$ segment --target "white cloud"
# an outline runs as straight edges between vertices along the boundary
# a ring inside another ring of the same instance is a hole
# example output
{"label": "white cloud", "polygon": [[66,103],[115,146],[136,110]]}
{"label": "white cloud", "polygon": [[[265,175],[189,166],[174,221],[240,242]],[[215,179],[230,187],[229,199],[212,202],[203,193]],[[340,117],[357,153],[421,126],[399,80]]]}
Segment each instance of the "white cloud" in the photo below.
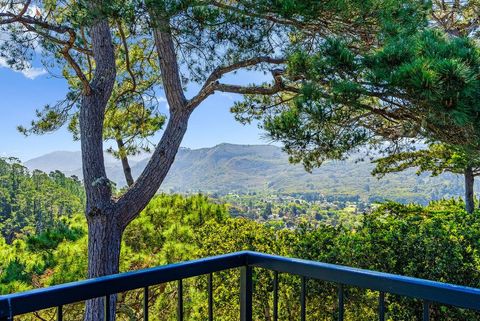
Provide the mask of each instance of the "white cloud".
{"label": "white cloud", "polygon": [[4,58],[0,57],[0,67],[7,68],[13,70],[13,71],[22,73],[25,77],[32,80],[40,76],[47,74],[47,71],[43,68],[36,67],[30,66],[22,70],[15,70],[11,68],[9,66]]}
{"label": "white cloud", "polygon": [[47,71],[43,68],[35,67],[31,67],[27,69],[22,71],[21,71],[24,76],[32,80],[40,76],[47,74]]}

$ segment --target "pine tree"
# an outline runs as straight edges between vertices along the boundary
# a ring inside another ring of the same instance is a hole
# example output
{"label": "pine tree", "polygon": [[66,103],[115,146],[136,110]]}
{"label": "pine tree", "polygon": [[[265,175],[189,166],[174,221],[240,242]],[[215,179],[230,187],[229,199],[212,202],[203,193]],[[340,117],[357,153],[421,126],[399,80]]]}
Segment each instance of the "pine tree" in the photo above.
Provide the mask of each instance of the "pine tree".
{"label": "pine tree", "polygon": [[467,213],[472,213],[474,209],[474,180],[476,176],[480,175],[480,154],[475,151],[473,152],[453,146],[438,144],[432,144],[426,149],[395,154],[375,160],[376,166],[372,174],[381,177],[388,173],[399,172],[411,168],[416,168],[418,175],[424,172],[430,172],[432,176],[437,176],[443,173],[448,172],[464,175],[465,183],[465,204]]}

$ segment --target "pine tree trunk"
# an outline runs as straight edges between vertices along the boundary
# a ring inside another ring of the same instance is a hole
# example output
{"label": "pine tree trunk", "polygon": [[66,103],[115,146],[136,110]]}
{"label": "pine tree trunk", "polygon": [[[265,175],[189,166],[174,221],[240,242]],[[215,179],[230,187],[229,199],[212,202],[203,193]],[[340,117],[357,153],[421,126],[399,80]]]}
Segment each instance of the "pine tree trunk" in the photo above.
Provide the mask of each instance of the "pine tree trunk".
{"label": "pine tree trunk", "polygon": [[[91,26],[92,46],[96,63],[95,75],[91,83],[91,90],[82,97],[79,116],[84,184],[86,193],[86,206],[85,213],[88,224],[88,277],[92,278],[117,273],[119,268],[119,260],[122,229],[118,223],[115,207],[111,194],[111,184],[106,175],[103,151],[103,129],[105,109],[113,88],[116,74],[115,67],[115,60],[110,30],[107,19],[100,19]],[[84,321],[104,321],[104,304],[102,298],[87,301]],[[113,321],[115,317],[115,303],[117,297],[113,296],[111,304],[111,319],[105,321]]]}
{"label": "pine tree trunk", "polygon": [[469,213],[473,213],[474,209],[474,189],[473,191],[474,184],[474,176],[473,172],[472,167],[468,166],[465,170],[464,174],[465,178],[465,199],[466,211]]}
{"label": "pine tree trunk", "polygon": [[[88,216],[88,278],[92,278],[119,273],[119,262],[122,233],[122,229],[117,222],[113,212],[108,211],[98,213],[94,216]],[[87,301],[86,308],[85,321],[95,321],[104,320],[104,297]],[[110,297],[110,321],[115,320],[116,295],[115,294]]]}
{"label": "pine tree trunk", "polygon": [[[100,19],[91,28],[93,52],[96,64],[94,77],[90,84],[91,88],[82,98],[79,116],[84,183],[86,194],[86,216],[88,224],[88,277],[91,278],[118,273],[122,233],[126,227],[145,207],[158,190],[174,160],[188,125],[188,120],[194,108],[187,108],[187,100],[184,96],[172,37],[170,33],[168,21],[160,22],[162,28],[155,31],[156,48],[159,54],[164,87],[170,108],[170,117],[162,137],[144,170],[136,182],[119,198],[112,198],[111,183],[106,176],[103,151],[103,129],[105,109],[112,92],[116,77],[114,52],[108,21]],[[104,298],[89,300],[86,304],[84,321],[104,321]],[[110,300],[111,316],[109,321],[115,321],[115,310],[116,296],[112,295]]]}

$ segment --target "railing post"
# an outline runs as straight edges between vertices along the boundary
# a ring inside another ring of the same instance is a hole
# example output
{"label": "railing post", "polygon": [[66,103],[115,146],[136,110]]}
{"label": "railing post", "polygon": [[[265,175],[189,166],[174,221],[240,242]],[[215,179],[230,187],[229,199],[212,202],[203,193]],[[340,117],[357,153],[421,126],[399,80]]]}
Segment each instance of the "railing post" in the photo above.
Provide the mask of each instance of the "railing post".
{"label": "railing post", "polygon": [[302,277],[301,280],[301,295],[300,299],[301,305],[301,321],[305,321],[306,319],[306,277]]}
{"label": "railing post", "polygon": [[144,321],[148,321],[149,319],[149,288],[147,285],[145,288],[144,286],[143,299],[143,309],[144,315],[143,319]]}
{"label": "railing post", "polygon": [[11,309],[10,300],[6,299],[2,300],[0,300],[0,321],[13,321],[13,318]]}
{"label": "railing post", "polygon": [[430,319],[430,302],[428,301],[424,301],[423,304],[423,321],[429,321]]}
{"label": "railing post", "polygon": [[378,309],[379,321],[385,321],[385,294],[384,292],[380,292],[379,294],[378,303]]}
{"label": "railing post", "polygon": [[104,321],[110,321],[111,317],[111,297],[110,295],[106,295],[104,298]]}
{"label": "railing post", "polygon": [[344,289],[343,284],[338,284],[338,321],[343,321],[344,319]]}
{"label": "railing post", "polygon": [[57,307],[57,316],[56,320],[59,321],[63,321],[63,306],[61,305]]}
{"label": "railing post", "polygon": [[184,315],[183,296],[183,283],[182,279],[179,279],[177,282],[178,291],[177,296],[178,294],[177,300],[178,298],[177,305],[177,320],[179,321],[183,321],[184,319]]}
{"label": "railing post", "polygon": [[213,303],[214,305],[213,298],[213,273],[210,273],[208,276],[208,319],[209,321],[213,321]]}
{"label": "railing post", "polygon": [[279,279],[279,275],[278,271],[275,271],[274,274],[273,294],[273,321],[278,321],[278,299]]}
{"label": "railing post", "polygon": [[252,321],[252,295],[253,291],[252,272],[252,267],[248,266],[244,266],[240,268],[241,273],[240,280],[240,321]]}

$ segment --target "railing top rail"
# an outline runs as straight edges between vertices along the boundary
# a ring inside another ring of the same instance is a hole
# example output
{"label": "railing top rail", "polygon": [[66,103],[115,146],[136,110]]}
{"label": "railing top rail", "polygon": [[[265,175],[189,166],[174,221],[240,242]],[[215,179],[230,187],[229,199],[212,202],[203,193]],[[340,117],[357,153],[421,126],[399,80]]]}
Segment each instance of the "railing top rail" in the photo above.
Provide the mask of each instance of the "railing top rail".
{"label": "railing top rail", "polygon": [[345,285],[368,289],[435,302],[458,307],[476,310],[480,310],[480,289],[422,279],[374,271],[355,268],[339,265],[311,261],[253,252],[248,252],[247,260],[248,265],[255,266],[271,270],[303,276],[309,278],[342,284]]}
{"label": "railing top rail", "polygon": [[233,253],[142,270],[70,283],[8,295],[0,296],[0,319],[11,316],[76,302],[153,285],[230,269],[248,265],[267,269],[345,285],[369,289],[421,299],[469,309],[480,310],[480,289],[472,288],[403,276],[330,264],[247,251]]}
{"label": "railing top rail", "polygon": [[0,320],[5,317],[27,313],[51,307],[73,303],[103,296],[111,294],[123,292],[148,286],[206,274],[223,270],[235,268],[246,265],[246,252],[237,252],[233,253],[173,264],[130,272],[123,273],[95,278],[12,294],[8,295],[0,296]]}

